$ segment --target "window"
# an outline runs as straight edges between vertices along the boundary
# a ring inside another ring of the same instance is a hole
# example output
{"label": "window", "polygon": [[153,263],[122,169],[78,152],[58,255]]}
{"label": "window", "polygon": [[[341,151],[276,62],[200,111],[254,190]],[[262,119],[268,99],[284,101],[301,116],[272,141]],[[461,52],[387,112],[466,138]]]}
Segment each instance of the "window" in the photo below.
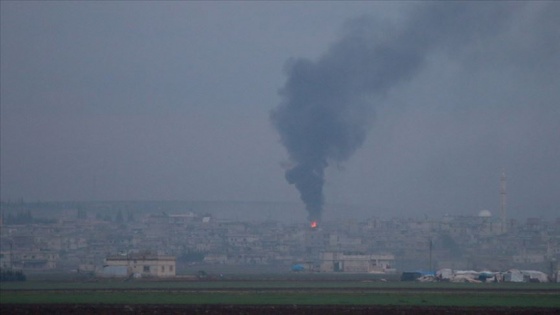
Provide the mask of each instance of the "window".
{"label": "window", "polygon": [[165,270],[163,264],[161,267],[161,271],[164,272]]}
{"label": "window", "polygon": [[149,272],[150,271],[150,267],[148,266],[144,266],[143,269],[144,272]]}
{"label": "window", "polygon": [[169,271],[172,272],[173,270],[173,265],[170,265],[169,267]]}

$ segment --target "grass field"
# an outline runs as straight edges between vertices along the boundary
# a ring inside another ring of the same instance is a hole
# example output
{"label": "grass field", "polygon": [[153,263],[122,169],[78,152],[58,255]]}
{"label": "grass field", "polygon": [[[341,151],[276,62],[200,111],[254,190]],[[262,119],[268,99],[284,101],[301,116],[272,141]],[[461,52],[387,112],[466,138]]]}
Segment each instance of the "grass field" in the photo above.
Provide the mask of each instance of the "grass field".
{"label": "grass field", "polygon": [[123,289],[239,289],[247,288],[278,289],[286,288],[297,289],[306,289],[310,288],[325,289],[331,288],[336,289],[354,288],[375,289],[437,289],[494,290],[524,291],[545,290],[560,290],[560,284],[556,283],[482,283],[478,284],[441,282],[431,283],[391,281],[387,282],[381,281],[360,280],[352,277],[320,277],[310,278],[306,277],[298,278],[271,278],[266,275],[260,278],[256,277],[243,278],[241,277],[221,279],[199,280],[192,278],[188,280],[177,279],[156,281],[144,279],[134,280],[112,279],[92,279],[88,281],[64,280],[34,280],[23,282],[0,282],[0,290],[48,290],[57,289],[80,290]]}
{"label": "grass field", "polygon": [[324,293],[270,292],[204,292],[200,293],[190,292],[66,292],[3,292],[0,299],[2,304],[6,303],[29,304],[124,304],[229,304],[252,305],[282,305],[286,304],[307,305],[420,305],[443,306],[485,306],[536,307],[545,307],[560,308],[560,295],[502,294],[477,294],[405,293],[375,293],[345,292],[341,293],[333,292]]}
{"label": "grass field", "polygon": [[212,281],[150,281],[140,280],[126,281],[105,280],[93,282],[55,281],[31,281],[15,283],[0,283],[0,304],[201,304],[274,305],[346,305],[463,306],[496,307],[494,306],[560,308],[560,284],[520,283],[488,283],[484,284],[450,283],[382,282],[376,282],[349,280],[279,280],[259,280],[244,280]]}

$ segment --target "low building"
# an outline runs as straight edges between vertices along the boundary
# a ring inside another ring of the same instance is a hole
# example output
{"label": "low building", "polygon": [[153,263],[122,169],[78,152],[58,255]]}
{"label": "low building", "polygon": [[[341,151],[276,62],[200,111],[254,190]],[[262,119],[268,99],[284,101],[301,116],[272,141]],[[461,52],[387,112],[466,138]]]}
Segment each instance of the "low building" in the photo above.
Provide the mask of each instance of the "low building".
{"label": "low building", "polygon": [[18,251],[10,252],[10,267],[14,269],[27,271],[28,270],[52,270],[57,268],[57,264],[59,260],[59,253],[52,251],[30,250],[25,251]]}
{"label": "low building", "polygon": [[130,276],[155,277],[174,277],[176,274],[176,258],[173,256],[160,256],[151,254],[136,253],[132,254],[111,256],[106,258],[101,276]]}
{"label": "low building", "polygon": [[368,255],[359,253],[331,252],[323,252],[321,256],[320,269],[323,272],[344,272],[367,273],[387,273],[394,272],[392,265],[395,259],[393,254],[372,254]]}

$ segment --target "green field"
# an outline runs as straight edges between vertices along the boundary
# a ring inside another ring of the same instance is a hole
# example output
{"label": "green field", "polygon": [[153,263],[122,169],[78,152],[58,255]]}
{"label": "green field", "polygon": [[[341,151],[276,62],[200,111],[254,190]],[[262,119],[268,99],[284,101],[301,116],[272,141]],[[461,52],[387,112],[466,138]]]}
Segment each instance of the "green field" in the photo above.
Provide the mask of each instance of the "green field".
{"label": "green field", "polygon": [[556,283],[481,283],[477,284],[467,283],[456,283],[444,282],[430,283],[393,281],[387,282],[378,281],[360,280],[349,278],[326,277],[322,278],[290,278],[286,279],[266,277],[256,278],[237,278],[221,280],[183,280],[177,279],[171,280],[153,281],[141,279],[137,280],[109,279],[95,279],[88,281],[64,280],[34,280],[22,282],[0,282],[0,290],[48,290],[57,289],[80,290],[125,289],[197,289],[201,290],[208,289],[241,289],[248,288],[277,289],[288,288],[292,289],[325,288],[339,289],[352,288],[375,289],[409,289],[476,290],[480,289],[487,290],[530,291],[549,290],[560,292],[560,284]]}
{"label": "green field", "polygon": [[51,303],[70,304],[80,303],[89,304],[219,304],[261,305],[282,304],[311,305],[421,305],[444,306],[504,306],[527,307],[560,307],[560,295],[503,294],[474,294],[408,293],[344,293],[331,292],[327,293],[279,292],[204,292],[200,293],[190,292],[185,293],[179,292],[68,292],[61,293],[43,292],[3,292],[0,299],[2,304],[7,303],[30,304],[34,303],[43,304]]}
{"label": "green field", "polygon": [[479,306],[486,307],[495,306],[560,308],[560,284],[520,283],[490,283],[484,284],[446,283],[386,282],[308,280],[304,281],[284,280],[268,280],[190,281],[118,281],[105,280],[96,282],[48,281],[37,281],[1,283],[0,290],[0,304],[20,303],[24,304],[71,303],[96,304],[200,304],[299,305],[419,305],[442,306]]}

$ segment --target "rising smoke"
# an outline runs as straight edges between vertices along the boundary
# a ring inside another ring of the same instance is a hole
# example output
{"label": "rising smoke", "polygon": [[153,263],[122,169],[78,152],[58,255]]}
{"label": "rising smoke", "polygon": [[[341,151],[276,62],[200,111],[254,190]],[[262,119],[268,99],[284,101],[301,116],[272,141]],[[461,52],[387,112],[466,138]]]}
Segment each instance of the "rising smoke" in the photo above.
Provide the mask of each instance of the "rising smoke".
{"label": "rising smoke", "polygon": [[303,58],[291,60],[286,65],[287,80],[280,92],[283,101],[271,112],[271,121],[279,133],[281,142],[287,149],[292,166],[285,174],[287,181],[296,186],[309,214],[309,220],[320,220],[324,200],[323,191],[325,170],[329,163],[343,163],[363,144],[372,121],[375,106],[391,88],[414,77],[421,68],[429,54],[440,48],[453,55],[477,38],[488,36],[501,26],[509,14],[511,5],[498,5],[491,3],[436,3],[414,7],[404,25],[380,25],[374,20],[364,17],[349,22],[341,39],[332,45],[329,50],[315,62]]}

